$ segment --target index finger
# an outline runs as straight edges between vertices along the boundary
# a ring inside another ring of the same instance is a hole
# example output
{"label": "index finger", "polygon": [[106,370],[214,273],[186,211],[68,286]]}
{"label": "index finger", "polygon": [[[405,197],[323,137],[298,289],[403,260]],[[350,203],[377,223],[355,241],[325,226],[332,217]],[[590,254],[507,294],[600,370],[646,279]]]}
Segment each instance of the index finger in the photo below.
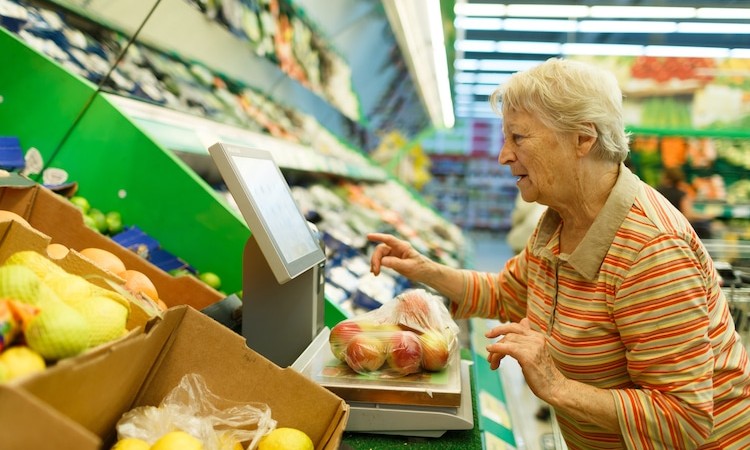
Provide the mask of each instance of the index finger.
{"label": "index finger", "polygon": [[380,242],[384,243],[388,245],[393,245],[399,242],[399,239],[392,235],[383,233],[367,233],[367,239],[371,241]]}

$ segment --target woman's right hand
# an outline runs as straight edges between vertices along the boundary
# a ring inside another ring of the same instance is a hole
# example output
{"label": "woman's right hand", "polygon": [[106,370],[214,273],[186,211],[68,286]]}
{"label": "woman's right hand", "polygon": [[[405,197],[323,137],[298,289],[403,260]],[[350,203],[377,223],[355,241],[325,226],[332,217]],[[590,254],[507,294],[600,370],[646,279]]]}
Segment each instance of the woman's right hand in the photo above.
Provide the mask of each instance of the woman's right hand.
{"label": "woman's right hand", "polygon": [[372,241],[379,242],[374,251],[371,257],[371,272],[377,276],[380,272],[382,267],[386,267],[394,270],[400,274],[413,281],[420,282],[426,282],[425,278],[427,274],[428,266],[431,261],[413,248],[410,243],[389,234],[377,233],[371,233],[367,235],[368,240]]}

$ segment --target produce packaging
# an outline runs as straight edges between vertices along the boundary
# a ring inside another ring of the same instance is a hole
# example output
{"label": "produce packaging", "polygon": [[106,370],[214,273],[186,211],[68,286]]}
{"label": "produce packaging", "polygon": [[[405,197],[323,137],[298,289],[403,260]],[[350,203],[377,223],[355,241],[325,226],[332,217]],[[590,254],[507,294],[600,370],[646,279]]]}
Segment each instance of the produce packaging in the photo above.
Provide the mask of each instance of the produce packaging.
{"label": "produce packaging", "polygon": [[264,403],[237,402],[222,398],[211,392],[202,375],[191,373],[183,376],[178,385],[174,387],[158,406],[142,406],[134,408],[124,414],[117,424],[118,442],[129,439],[137,439],[151,444],[154,450],[166,440],[175,440],[186,444],[165,448],[198,448],[206,450],[233,450],[245,443],[248,449],[255,449],[259,440],[264,436],[276,428],[276,422],[271,416],[271,411],[268,405]]}
{"label": "produce packaging", "polygon": [[447,308],[441,298],[422,289],[413,289],[404,292],[376,309],[353,318],[342,321],[332,328],[329,339],[330,348],[335,357],[359,374],[375,374],[385,377],[400,377],[424,371],[440,371],[446,368],[454,352],[458,351],[458,325],[453,321]]}

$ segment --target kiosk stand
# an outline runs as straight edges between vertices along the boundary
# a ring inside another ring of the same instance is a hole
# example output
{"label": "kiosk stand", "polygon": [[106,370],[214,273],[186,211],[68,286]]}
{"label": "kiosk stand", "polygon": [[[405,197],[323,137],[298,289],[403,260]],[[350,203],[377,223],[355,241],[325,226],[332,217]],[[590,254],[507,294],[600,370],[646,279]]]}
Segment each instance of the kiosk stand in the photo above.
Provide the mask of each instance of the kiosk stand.
{"label": "kiosk stand", "polygon": [[273,273],[262,253],[256,240],[251,235],[245,247],[243,257],[243,295],[242,334],[247,340],[249,346],[281,367],[290,366],[305,350],[324,327],[324,262],[316,265],[284,284],[276,283]]}
{"label": "kiosk stand", "polygon": [[324,326],[324,272],[325,256],[318,238],[296,206],[288,185],[269,152],[232,145],[218,143],[210,147],[209,151],[252,233],[245,247],[243,255],[243,308],[242,333],[250,347],[278,365],[291,367],[341,396],[350,405],[351,411],[347,426],[349,431],[420,436],[440,436],[447,430],[470,429],[474,426],[468,365],[456,356],[447,369],[443,382],[412,383],[409,387],[398,381],[379,380],[372,384],[356,378],[350,380],[320,376],[333,357],[328,341],[330,330]]}
{"label": "kiosk stand", "polygon": [[325,256],[319,240],[299,210],[283,175],[269,152],[221,143],[216,143],[208,149],[252,234],[243,251],[243,297],[242,332],[249,346],[281,367],[290,366],[324,328],[324,269]]}

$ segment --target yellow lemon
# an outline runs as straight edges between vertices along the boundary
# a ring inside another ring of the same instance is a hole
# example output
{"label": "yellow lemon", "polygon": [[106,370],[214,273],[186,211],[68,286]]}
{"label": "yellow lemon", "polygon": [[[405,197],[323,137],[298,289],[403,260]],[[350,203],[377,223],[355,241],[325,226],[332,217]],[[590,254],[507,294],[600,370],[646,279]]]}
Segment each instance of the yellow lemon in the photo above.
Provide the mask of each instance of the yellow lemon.
{"label": "yellow lemon", "polygon": [[180,430],[167,433],[158,439],[153,445],[150,450],[203,450],[203,444],[200,440],[185,432]]}
{"label": "yellow lemon", "polygon": [[125,438],[120,440],[115,443],[111,450],[150,450],[150,444],[143,440],[136,438]]}
{"label": "yellow lemon", "polygon": [[46,366],[45,361],[41,355],[28,347],[24,346],[14,346],[7,349],[0,354],[0,360],[7,370],[6,376],[8,380],[14,379],[23,376],[43,371]]}
{"label": "yellow lemon", "polygon": [[310,437],[300,430],[288,427],[277,428],[266,435],[259,441],[258,450],[313,450],[314,446]]}

